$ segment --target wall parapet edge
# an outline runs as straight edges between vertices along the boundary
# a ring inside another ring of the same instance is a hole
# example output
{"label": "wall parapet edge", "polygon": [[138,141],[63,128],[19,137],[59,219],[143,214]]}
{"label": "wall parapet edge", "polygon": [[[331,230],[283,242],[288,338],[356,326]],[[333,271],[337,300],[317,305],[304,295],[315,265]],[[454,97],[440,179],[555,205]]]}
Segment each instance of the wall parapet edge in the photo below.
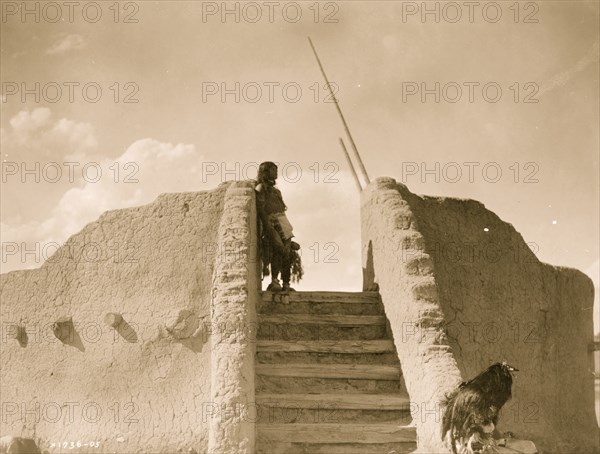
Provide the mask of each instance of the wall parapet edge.
{"label": "wall parapet edge", "polygon": [[231,182],[225,194],[223,213],[219,225],[217,241],[218,249],[213,276],[211,310],[211,324],[214,335],[217,330],[219,335],[211,337],[211,403],[216,409],[209,423],[209,452],[216,454],[253,454],[255,450],[255,420],[248,414],[255,401],[254,373],[256,328],[256,310],[259,286],[258,261],[256,244],[257,228],[254,188],[252,181]]}

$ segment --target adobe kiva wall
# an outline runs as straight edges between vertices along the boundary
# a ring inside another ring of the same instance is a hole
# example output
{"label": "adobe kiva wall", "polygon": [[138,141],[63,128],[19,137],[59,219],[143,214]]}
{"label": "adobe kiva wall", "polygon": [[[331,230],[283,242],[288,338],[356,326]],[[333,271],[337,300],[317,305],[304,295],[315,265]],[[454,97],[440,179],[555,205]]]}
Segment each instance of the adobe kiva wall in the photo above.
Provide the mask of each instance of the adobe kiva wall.
{"label": "adobe kiva wall", "polygon": [[[247,324],[245,317],[252,319],[256,296],[256,250],[250,247],[256,225],[251,182],[225,183],[212,191],[160,195],[152,204],[107,212],[72,237],[41,268],[0,274],[1,321],[0,364],[1,411],[0,434],[35,438],[41,448],[55,452],[50,443],[99,443],[99,447],[76,447],[77,452],[145,453],[208,452],[210,446],[218,447],[234,438],[241,446],[214,452],[253,452],[254,429],[228,413],[221,414],[217,405],[253,399],[253,354],[247,342],[238,343],[219,330],[217,322],[233,320],[234,314],[223,316],[220,306],[239,307],[247,300],[243,314],[238,311],[236,321]],[[63,332],[68,334],[63,344],[52,332],[52,323],[63,317],[72,317],[74,330],[63,324]],[[123,321],[114,328],[103,320],[108,313],[121,314]],[[224,241],[231,241],[237,257],[232,264],[229,251],[226,258]],[[242,378],[247,381],[234,389],[232,382]]]}
{"label": "adobe kiva wall", "polygon": [[432,410],[442,397],[462,380],[471,378],[495,362],[506,361],[519,369],[513,384],[513,399],[503,407],[498,429],[535,442],[542,453],[600,453],[600,438],[594,412],[593,362],[588,346],[593,337],[593,284],[587,276],[577,270],[549,265],[540,262],[517,231],[477,201],[418,196],[391,178],[378,178],[362,192],[362,238],[364,285],[368,289],[378,284],[391,327],[414,412],[413,417],[417,430],[419,452],[448,452],[441,442],[439,426],[440,413]]}

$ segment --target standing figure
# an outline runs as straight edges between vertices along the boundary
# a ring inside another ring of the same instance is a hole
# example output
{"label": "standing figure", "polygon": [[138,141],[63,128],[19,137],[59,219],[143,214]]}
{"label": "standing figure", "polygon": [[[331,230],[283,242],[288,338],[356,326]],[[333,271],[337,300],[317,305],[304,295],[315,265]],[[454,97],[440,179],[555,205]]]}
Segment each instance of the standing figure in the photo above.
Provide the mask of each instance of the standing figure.
{"label": "standing figure", "polygon": [[[302,269],[298,252],[299,245],[292,241],[293,235],[292,227],[285,214],[287,208],[284,202],[280,191],[275,186],[278,175],[277,165],[272,162],[264,162],[259,165],[256,190],[257,211],[261,224],[260,234],[261,242],[261,255],[263,266],[263,277],[269,275],[269,264],[272,280],[266,290],[271,291],[295,291],[290,286],[290,279],[297,281],[302,277]],[[278,279],[279,273],[283,282],[283,287]]]}

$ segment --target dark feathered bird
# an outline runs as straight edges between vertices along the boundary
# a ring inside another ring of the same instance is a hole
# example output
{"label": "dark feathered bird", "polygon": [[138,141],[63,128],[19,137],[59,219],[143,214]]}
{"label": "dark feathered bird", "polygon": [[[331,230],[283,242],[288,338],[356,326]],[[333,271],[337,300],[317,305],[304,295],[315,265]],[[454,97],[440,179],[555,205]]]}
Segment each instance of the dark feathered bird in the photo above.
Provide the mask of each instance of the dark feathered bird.
{"label": "dark feathered bird", "polygon": [[504,362],[494,364],[474,378],[469,381],[461,383],[457,389],[448,394],[442,403],[443,416],[442,421],[442,439],[447,440],[454,454],[475,453],[473,443],[479,443],[484,446],[493,444],[492,433],[497,425],[500,409],[511,398],[512,378],[511,373],[518,370]]}

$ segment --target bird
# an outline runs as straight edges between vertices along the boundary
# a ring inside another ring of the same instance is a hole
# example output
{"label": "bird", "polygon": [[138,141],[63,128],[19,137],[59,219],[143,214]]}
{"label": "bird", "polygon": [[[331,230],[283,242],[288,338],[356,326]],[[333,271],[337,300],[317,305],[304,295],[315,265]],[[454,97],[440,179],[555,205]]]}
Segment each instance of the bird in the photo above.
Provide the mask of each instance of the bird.
{"label": "bird", "polygon": [[492,452],[495,445],[492,434],[498,422],[500,410],[511,397],[512,393],[513,372],[519,371],[505,362],[492,365],[471,380],[462,383],[454,390],[447,394],[440,404],[443,412],[442,422],[442,439],[448,443],[453,454],[472,454]]}

